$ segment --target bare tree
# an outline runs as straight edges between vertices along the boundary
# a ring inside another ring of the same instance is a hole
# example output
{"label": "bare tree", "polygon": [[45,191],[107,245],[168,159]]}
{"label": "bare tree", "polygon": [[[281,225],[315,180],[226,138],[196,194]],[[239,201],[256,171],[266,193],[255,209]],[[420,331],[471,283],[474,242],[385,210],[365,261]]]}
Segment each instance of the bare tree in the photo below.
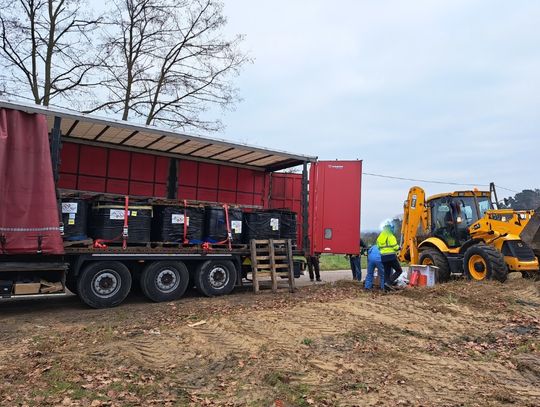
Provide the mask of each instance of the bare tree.
{"label": "bare tree", "polygon": [[0,62],[5,70],[5,93],[17,96],[29,94],[36,104],[48,105],[55,98],[77,100],[77,96],[86,95],[88,89],[96,84],[91,79],[92,70],[97,67],[92,34],[101,21],[84,15],[85,4],[84,0],[0,0]]}
{"label": "bare tree", "polygon": [[143,118],[147,124],[161,123],[173,127],[192,128],[210,131],[219,129],[221,125],[218,120],[205,120],[201,116],[210,105],[218,105],[225,108],[233,105],[238,100],[237,93],[230,80],[249,59],[238,49],[243,37],[237,36],[229,40],[224,38],[222,30],[226,23],[221,2],[217,0],[174,1],[170,0],[116,0],[115,9],[112,13],[116,18],[112,19],[106,41],[107,55],[103,62],[107,70],[106,86],[109,94],[106,102],[94,106],[90,111],[108,109],[121,114],[124,120],[131,116]]}

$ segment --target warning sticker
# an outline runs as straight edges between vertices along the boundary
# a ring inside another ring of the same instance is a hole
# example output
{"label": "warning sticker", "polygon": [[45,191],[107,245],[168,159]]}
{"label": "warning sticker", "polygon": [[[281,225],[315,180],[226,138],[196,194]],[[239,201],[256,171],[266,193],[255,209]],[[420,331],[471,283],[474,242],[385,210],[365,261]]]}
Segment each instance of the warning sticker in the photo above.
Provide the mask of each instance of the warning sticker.
{"label": "warning sticker", "polygon": [[66,202],[62,203],[62,213],[71,214],[77,213],[78,207],[78,203],[72,202]]}
{"label": "warning sticker", "polygon": [[68,225],[75,225],[75,219],[70,219],[72,218],[68,219]]}
{"label": "warning sticker", "polygon": [[110,209],[110,219],[113,220],[123,220],[124,218],[124,210],[122,209]]}
{"label": "warning sticker", "polygon": [[272,230],[275,231],[279,230],[279,218],[271,218],[270,221],[270,225]]}
{"label": "warning sticker", "polygon": [[171,223],[174,224],[183,224],[184,222],[184,215],[182,214],[172,214]]}
{"label": "warning sticker", "polygon": [[131,211],[131,214],[128,216],[136,217],[137,215],[137,211]]}
{"label": "warning sticker", "polygon": [[232,232],[233,230],[235,234],[241,234],[242,232],[242,221],[233,220],[232,222],[231,220],[231,226]]}

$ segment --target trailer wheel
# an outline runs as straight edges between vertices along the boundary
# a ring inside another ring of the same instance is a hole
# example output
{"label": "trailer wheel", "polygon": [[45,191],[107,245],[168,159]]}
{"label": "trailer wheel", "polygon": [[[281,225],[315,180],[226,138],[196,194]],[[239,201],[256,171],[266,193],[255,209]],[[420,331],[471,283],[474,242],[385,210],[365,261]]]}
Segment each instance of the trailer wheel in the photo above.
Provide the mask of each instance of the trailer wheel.
{"label": "trailer wheel", "polygon": [[143,271],[140,277],[140,285],[143,292],[146,297],[155,302],[171,301],[181,298],[187,289],[189,281],[189,273],[184,263],[180,262],[174,262],[160,261],[149,264]]}
{"label": "trailer wheel", "polygon": [[508,276],[508,269],[505,263],[502,253],[493,247],[481,243],[472,246],[465,252],[464,259],[464,268],[465,274],[468,279],[479,281],[488,280],[496,280],[501,282],[505,282]]}
{"label": "trailer wheel", "polygon": [[419,263],[422,265],[432,265],[438,267],[438,278],[439,282],[447,282],[450,278],[451,273],[449,264],[446,256],[437,249],[429,247],[421,250],[419,258]]}
{"label": "trailer wheel", "polygon": [[221,260],[210,260],[200,264],[195,273],[195,278],[197,290],[204,295],[209,297],[229,294],[233,289],[236,283],[237,275],[237,271],[233,262]]}
{"label": "trailer wheel", "polygon": [[93,262],[89,264],[80,272],[77,284],[77,288],[78,294],[82,301],[93,308],[104,308],[117,306],[124,300],[130,291],[132,280],[130,271],[124,264],[114,261],[104,261],[102,262]]}

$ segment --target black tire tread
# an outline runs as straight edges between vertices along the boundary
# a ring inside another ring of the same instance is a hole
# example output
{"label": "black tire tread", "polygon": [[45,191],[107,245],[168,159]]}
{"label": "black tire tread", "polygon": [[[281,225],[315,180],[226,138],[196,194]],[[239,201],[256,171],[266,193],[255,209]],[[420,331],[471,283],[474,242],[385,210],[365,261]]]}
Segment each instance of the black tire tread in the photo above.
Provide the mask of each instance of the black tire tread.
{"label": "black tire tread", "polygon": [[[188,287],[189,279],[189,273],[184,263],[180,262],[158,261],[150,264],[142,271],[140,278],[140,287],[145,297],[155,302],[173,301],[182,297],[185,293]],[[169,293],[163,293],[149,285],[148,279],[150,274],[156,270],[158,270],[167,264],[168,267],[175,268],[179,271],[181,280],[176,291]]]}
{"label": "black tire tread", "polygon": [[438,267],[438,276],[439,282],[445,282],[449,281],[451,273],[449,264],[447,259],[445,255],[436,248],[429,247],[423,249],[420,251],[419,262],[421,265],[423,259],[428,256],[432,259],[435,266]]}
{"label": "black tire tread", "polygon": [[[99,261],[95,262],[91,262],[82,269],[77,278],[77,294],[84,303],[93,308],[105,308],[114,307],[122,303],[129,293],[131,288],[131,274],[129,270],[123,263],[116,261]],[[116,269],[125,280],[122,284],[120,292],[114,297],[105,299],[96,297],[94,296],[90,287],[84,286],[87,281],[87,274],[93,273],[95,268],[107,268]]]}
{"label": "black tire tread", "polygon": [[[221,295],[225,295],[230,293],[236,284],[237,272],[236,268],[233,262],[229,260],[209,260],[200,264],[196,271],[195,276],[195,280],[196,288],[199,292],[205,296],[210,297]],[[230,277],[231,281],[226,289],[222,291],[217,292],[210,287],[206,285],[203,278],[203,274],[206,268],[211,266],[210,265],[217,262],[227,266],[231,274]]]}
{"label": "black tire tread", "polygon": [[487,260],[489,272],[488,271],[487,279],[496,280],[500,282],[506,282],[508,275],[508,270],[505,262],[502,253],[492,246],[487,245],[483,243],[481,243],[470,247],[467,251],[464,258],[464,269],[466,272],[467,276],[470,276],[468,272],[467,260],[469,256],[467,254],[471,249],[478,251],[484,255],[485,260]]}

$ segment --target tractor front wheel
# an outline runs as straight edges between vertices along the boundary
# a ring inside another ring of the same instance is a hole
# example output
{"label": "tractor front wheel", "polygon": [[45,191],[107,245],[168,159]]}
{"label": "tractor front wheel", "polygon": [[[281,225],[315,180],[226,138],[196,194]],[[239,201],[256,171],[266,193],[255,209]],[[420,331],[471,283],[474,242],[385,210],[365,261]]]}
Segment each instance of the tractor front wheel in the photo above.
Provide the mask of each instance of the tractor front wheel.
{"label": "tractor front wheel", "polygon": [[496,280],[501,282],[505,282],[508,276],[508,269],[505,263],[502,253],[493,247],[483,244],[478,244],[470,247],[465,253],[463,266],[465,274],[468,279],[477,281],[492,280]]}

